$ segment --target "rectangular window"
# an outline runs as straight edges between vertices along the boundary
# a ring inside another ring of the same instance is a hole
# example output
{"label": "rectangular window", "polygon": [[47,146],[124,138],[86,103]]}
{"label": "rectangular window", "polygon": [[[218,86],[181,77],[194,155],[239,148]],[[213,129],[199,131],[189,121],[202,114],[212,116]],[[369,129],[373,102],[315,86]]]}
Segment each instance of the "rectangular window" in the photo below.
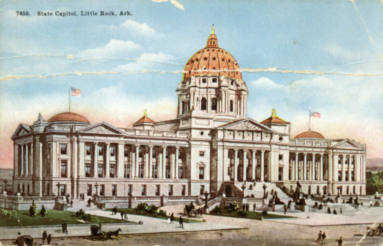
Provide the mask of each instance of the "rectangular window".
{"label": "rectangular window", "polygon": [[85,166],[85,176],[88,177],[92,177],[91,170],[91,164],[87,163]]}
{"label": "rectangular window", "polygon": [[98,164],[98,177],[103,177],[103,164]]}
{"label": "rectangular window", "polygon": [[205,187],[206,186],[202,185],[200,187],[200,195],[203,195],[205,191]]}
{"label": "rectangular window", "polygon": [[203,78],[202,81],[202,83],[206,83],[207,79],[206,81],[206,78]]}
{"label": "rectangular window", "polygon": [[186,185],[182,185],[182,193],[181,191],[182,196],[185,196],[186,192]]}
{"label": "rectangular window", "polygon": [[126,145],[124,147],[124,157],[128,157],[129,155],[129,147],[130,146]]}
{"label": "rectangular window", "polygon": [[153,176],[154,178],[158,178],[158,169],[157,165],[154,165],[152,166],[153,170]]}
{"label": "rectangular window", "polygon": [[99,156],[103,156],[104,150],[104,146],[103,145],[99,145],[98,148],[98,154]]}
{"label": "rectangular window", "polygon": [[102,184],[100,186],[100,194],[101,196],[105,196],[105,186],[106,185]]}
{"label": "rectangular window", "polygon": [[146,196],[146,185],[144,185],[146,184],[142,185],[141,191],[141,195],[144,196]]}
{"label": "rectangular window", "polygon": [[156,189],[155,194],[156,196],[160,196],[160,185],[156,185]]}
{"label": "rectangular window", "polygon": [[115,174],[116,167],[115,164],[111,164],[110,167],[109,173],[111,178],[115,177],[116,175],[115,176],[116,172]]}
{"label": "rectangular window", "polygon": [[132,195],[133,187],[132,183],[131,185],[130,183],[128,186],[128,194],[131,195]]}
{"label": "rectangular window", "polygon": [[92,195],[92,186],[93,185],[89,184],[87,186],[87,195],[90,196]]}
{"label": "rectangular window", "polygon": [[139,177],[142,178],[143,178],[144,174],[144,166],[143,165],[139,165]]}
{"label": "rectangular window", "polygon": [[61,160],[61,177],[67,177],[67,160]]}
{"label": "rectangular window", "polygon": [[85,146],[86,156],[91,156],[91,145],[90,144],[86,144]]}
{"label": "rectangular window", "polygon": [[199,151],[199,156],[201,157],[205,156],[205,151]]}
{"label": "rectangular window", "polygon": [[168,188],[168,195],[171,196],[173,195],[173,185],[169,185]]}
{"label": "rectangular window", "polygon": [[199,179],[204,179],[204,167],[200,167],[199,170]]}
{"label": "rectangular window", "polygon": [[279,156],[279,160],[282,161],[283,161],[283,155],[281,153]]}
{"label": "rectangular window", "polygon": [[130,166],[128,165],[124,165],[124,177],[126,178],[130,178]]}
{"label": "rectangular window", "polygon": [[115,145],[111,145],[110,148],[110,155],[111,157],[115,157],[116,147]]}
{"label": "rectangular window", "polygon": [[112,196],[116,196],[117,194],[117,186],[118,185],[114,184],[112,186]]}
{"label": "rectangular window", "polygon": [[61,155],[66,155],[67,153],[67,144],[65,144],[61,143],[60,146],[60,151]]}

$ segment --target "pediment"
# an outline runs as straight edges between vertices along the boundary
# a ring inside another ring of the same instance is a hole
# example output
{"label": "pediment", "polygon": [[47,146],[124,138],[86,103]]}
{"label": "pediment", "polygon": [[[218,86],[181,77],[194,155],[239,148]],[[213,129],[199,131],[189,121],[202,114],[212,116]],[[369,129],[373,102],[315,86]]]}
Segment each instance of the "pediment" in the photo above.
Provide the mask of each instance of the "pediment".
{"label": "pediment", "polygon": [[116,135],[123,134],[123,132],[119,129],[105,122],[103,122],[89,127],[80,131],[83,133],[97,134],[110,135]]}
{"label": "pediment", "polygon": [[265,131],[269,132],[273,131],[269,128],[263,125],[262,124],[251,119],[245,119],[236,121],[228,123],[227,123],[224,125],[217,128],[228,130],[241,130],[260,131]]}
{"label": "pediment", "polygon": [[29,135],[31,132],[31,130],[29,126],[24,124],[19,124],[19,125],[16,129],[13,135],[12,134],[12,139],[18,137],[26,135]]}
{"label": "pediment", "polygon": [[337,143],[333,145],[334,148],[351,149],[358,149],[359,147],[358,145],[354,143],[349,140],[344,140],[342,141]]}

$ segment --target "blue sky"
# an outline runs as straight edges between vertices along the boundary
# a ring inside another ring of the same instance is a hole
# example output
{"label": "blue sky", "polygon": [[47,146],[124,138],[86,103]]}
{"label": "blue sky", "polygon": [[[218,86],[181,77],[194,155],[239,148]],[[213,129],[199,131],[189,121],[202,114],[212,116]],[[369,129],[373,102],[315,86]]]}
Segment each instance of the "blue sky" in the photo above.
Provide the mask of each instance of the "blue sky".
{"label": "blue sky", "polygon": [[[276,108],[280,116],[292,123],[292,133],[295,134],[307,128],[308,109],[320,112],[323,118],[313,120],[312,127],[330,138],[351,138],[367,143],[369,157],[383,157],[382,101],[383,87],[383,3],[378,0],[301,1],[293,0],[250,1],[246,0],[194,1],[189,0],[155,1],[25,1],[0,1],[0,143],[0,165],[10,166],[11,143],[9,139],[19,122],[32,123],[41,111],[45,119],[67,109],[67,93],[70,85],[81,89],[82,95],[73,99],[73,110],[84,114],[93,122],[104,120],[122,127],[128,126],[141,115],[145,107],[154,120],[162,120],[174,116],[176,111],[176,87],[182,78],[181,72],[188,58],[205,45],[212,23],[216,28],[219,46],[229,51],[237,60],[241,68],[248,70],[242,74],[249,87],[248,116],[260,121],[269,116],[271,108]],[[128,10],[133,16],[95,17],[79,17],[37,16],[37,11],[58,11],[112,11],[118,12]],[[16,10],[27,10],[32,15],[27,17],[17,16]]]}

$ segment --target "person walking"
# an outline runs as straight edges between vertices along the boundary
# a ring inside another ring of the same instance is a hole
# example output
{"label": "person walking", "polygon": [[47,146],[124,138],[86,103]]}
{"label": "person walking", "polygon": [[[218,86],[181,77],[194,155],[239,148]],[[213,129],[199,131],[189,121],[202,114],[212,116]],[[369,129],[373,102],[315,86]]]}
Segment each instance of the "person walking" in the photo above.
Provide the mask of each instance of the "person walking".
{"label": "person walking", "polygon": [[324,245],[326,237],[326,233],[324,231],[322,234],[322,245]]}
{"label": "person walking", "polygon": [[45,244],[45,240],[47,239],[47,232],[44,230],[42,234],[42,239],[43,243],[41,244]]}
{"label": "person walking", "polygon": [[181,215],[179,218],[180,229],[181,227],[183,229],[184,228],[183,225],[183,219]]}
{"label": "person walking", "polygon": [[342,246],[343,244],[343,239],[341,235],[340,238],[336,241],[338,242],[338,246]]}
{"label": "person walking", "polygon": [[123,215],[124,217],[123,211],[120,211],[121,220],[123,220]]}
{"label": "person walking", "polygon": [[50,245],[52,238],[51,234],[50,233],[47,237],[47,244]]}
{"label": "person walking", "polygon": [[320,242],[322,241],[322,232],[320,229],[318,236],[317,240],[315,241]]}

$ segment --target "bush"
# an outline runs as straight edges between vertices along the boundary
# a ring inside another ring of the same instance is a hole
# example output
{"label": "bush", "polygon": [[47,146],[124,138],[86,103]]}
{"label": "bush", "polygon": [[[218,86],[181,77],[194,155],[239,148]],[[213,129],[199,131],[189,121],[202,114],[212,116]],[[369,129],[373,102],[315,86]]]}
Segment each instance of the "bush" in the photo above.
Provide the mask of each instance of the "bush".
{"label": "bush", "polygon": [[158,215],[163,217],[167,217],[167,215],[165,211],[163,210],[159,210],[158,213]]}
{"label": "bush", "polygon": [[264,216],[268,215],[268,213],[265,209],[263,212],[262,210],[262,215],[264,215]]}
{"label": "bush", "polygon": [[381,204],[377,201],[375,201],[374,205],[375,207],[379,207],[380,205]]}
{"label": "bush", "polygon": [[242,210],[238,210],[236,213],[237,216],[242,217],[246,217],[247,216],[247,212]]}
{"label": "bush", "polygon": [[34,204],[30,206],[29,211],[29,215],[31,216],[35,216],[36,212],[36,207],[34,205]]}
{"label": "bush", "polygon": [[212,210],[211,211],[210,213],[213,214],[218,214],[222,213],[222,209],[218,206],[216,207]]}
{"label": "bush", "polygon": [[44,205],[42,205],[42,207],[40,211],[40,214],[43,218],[46,214],[46,210]]}
{"label": "bush", "polygon": [[135,209],[139,211],[145,211],[148,206],[146,203],[140,203],[140,205],[139,203]]}

